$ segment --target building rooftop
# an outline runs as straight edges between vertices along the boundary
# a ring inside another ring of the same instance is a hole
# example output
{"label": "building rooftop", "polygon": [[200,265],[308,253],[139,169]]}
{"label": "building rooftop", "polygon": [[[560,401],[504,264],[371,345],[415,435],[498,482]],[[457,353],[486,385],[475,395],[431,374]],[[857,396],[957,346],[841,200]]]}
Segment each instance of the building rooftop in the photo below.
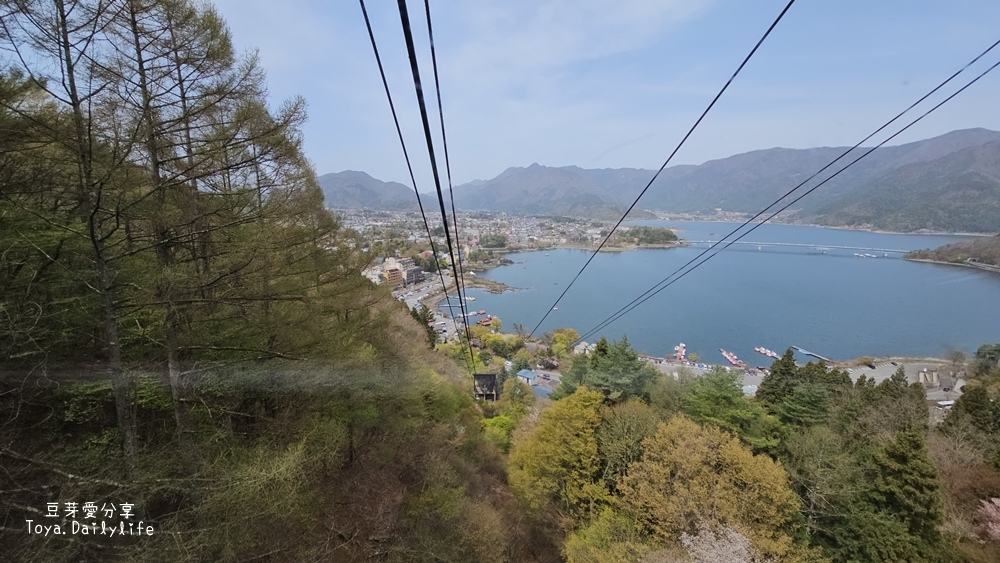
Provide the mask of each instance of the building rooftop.
{"label": "building rooftop", "polygon": [[533,371],[528,369],[521,369],[517,374],[518,377],[524,378],[531,381],[537,378],[537,374]]}

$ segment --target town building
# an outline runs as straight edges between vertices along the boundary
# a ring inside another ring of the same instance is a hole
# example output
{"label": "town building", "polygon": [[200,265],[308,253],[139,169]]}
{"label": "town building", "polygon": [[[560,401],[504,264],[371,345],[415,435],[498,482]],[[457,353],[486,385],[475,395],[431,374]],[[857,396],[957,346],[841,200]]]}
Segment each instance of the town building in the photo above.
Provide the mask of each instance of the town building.
{"label": "town building", "polygon": [[393,288],[403,284],[405,280],[405,274],[403,270],[397,266],[391,266],[389,267],[383,267],[382,273],[386,284]]}
{"label": "town building", "polygon": [[537,380],[537,375],[534,371],[527,369],[521,369],[517,374],[517,378],[525,383],[529,385],[534,385]]}

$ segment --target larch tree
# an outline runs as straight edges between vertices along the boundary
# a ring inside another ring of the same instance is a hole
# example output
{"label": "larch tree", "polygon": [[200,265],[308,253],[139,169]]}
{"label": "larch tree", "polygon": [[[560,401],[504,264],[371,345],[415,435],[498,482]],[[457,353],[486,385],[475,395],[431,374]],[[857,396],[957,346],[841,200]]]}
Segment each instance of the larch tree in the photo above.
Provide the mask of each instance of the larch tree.
{"label": "larch tree", "polygon": [[100,75],[109,50],[107,28],[119,12],[121,5],[90,0],[23,0],[2,2],[0,17],[3,46],[21,66],[33,85],[54,101],[67,123],[65,127],[47,127],[48,142],[60,149],[52,154],[72,169],[69,197],[73,199],[75,215],[81,226],[73,231],[89,244],[94,274],[92,288],[99,300],[101,341],[100,349],[114,389],[116,412],[127,476],[136,477],[137,434],[134,407],[135,379],[124,366],[120,324],[123,287],[119,279],[113,254],[123,235],[122,211],[128,204],[129,193],[123,178],[132,166],[128,160],[131,147],[129,140],[120,138],[121,131],[115,119],[99,102],[108,85]]}

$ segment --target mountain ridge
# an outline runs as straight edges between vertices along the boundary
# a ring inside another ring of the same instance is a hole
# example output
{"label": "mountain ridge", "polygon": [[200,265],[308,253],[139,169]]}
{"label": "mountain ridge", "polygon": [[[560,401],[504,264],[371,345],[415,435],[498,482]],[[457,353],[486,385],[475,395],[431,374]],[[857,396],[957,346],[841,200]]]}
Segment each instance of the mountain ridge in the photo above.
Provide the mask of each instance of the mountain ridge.
{"label": "mountain ridge", "polygon": [[[786,221],[898,231],[936,230],[978,232],[1000,232],[1000,132],[976,128],[958,130],[920,141],[879,148],[799,202],[784,215]],[[802,188],[807,190],[859,156],[868,148],[822,147],[799,149],[776,147],[745,152],[695,165],[679,165],[663,169],[635,209],[678,214],[711,214],[719,211],[754,214],[842,155],[847,155]],[[563,215],[596,219],[619,218],[654,175],[654,170],[631,168],[586,169],[575,165],[551,167],[534,163],[525,167],[511,166],[488,181],[479,179],[454,187],[455,208],[467,211],[479,210],[524,215]],[[361,207],[389,210],[416,210],[412,189],[396,182],[381,182],[366,174],[342,172],[319,177],[330,206],[349,209]]]}

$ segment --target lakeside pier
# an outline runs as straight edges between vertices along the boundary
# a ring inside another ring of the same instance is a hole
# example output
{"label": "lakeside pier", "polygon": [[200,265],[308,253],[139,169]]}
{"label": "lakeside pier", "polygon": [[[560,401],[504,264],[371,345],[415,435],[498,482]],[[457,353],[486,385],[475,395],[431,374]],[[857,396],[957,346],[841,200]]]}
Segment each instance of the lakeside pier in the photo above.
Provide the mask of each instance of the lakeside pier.
{"label": "lakeside pier", "polygon": [[796,346],[791,346],[792,349],[797,351],[805,355],[813,357],[825,362],[828,364],[832,364],[833,360],[824,357],[817,354]]}

